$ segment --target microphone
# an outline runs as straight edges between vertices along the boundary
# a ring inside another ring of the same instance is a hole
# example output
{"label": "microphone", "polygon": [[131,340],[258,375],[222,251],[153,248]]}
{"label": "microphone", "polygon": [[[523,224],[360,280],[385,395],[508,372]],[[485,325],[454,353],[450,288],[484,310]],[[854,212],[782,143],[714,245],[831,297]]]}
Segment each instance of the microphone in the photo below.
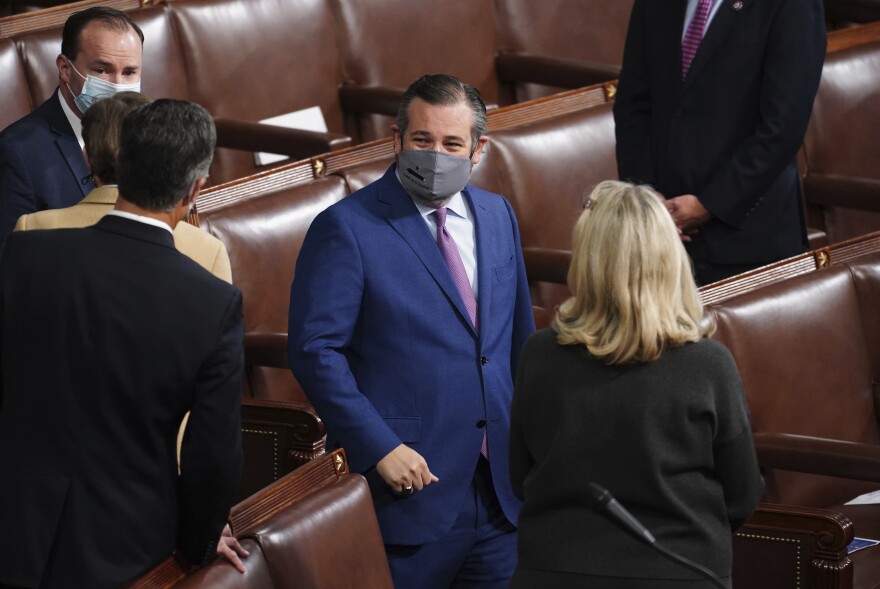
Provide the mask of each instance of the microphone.
{"label": "microphone", "polygon": [[590,483],[588,493],[592,509],[606,517],[619,527],[639,540],[649,545],[667,558],[699,574],[721,589],[729,588],[710,570],[665,547],[658,543],[652,533],[643,525],[622,505],[616,500],[608,490],[595,483]]}

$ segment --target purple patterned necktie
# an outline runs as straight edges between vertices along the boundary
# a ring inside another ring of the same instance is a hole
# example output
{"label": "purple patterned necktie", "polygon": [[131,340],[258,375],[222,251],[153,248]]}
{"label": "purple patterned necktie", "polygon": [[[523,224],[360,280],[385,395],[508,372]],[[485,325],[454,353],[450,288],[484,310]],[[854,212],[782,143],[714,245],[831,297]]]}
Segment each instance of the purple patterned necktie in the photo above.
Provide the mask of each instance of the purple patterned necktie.
{"label": "purple patterned necktie", "polygon": [[[437,243],[448,267],[456,287],[463,301],[473,326],[478,330],[477,315],[477,305],[475,297],[457,246],[447,229],[445,224],[447,212],[447,208],[443,207],[432,213],[435,218],[437,229]],[[481,454],[488,459],[487,435],[485,428],[481,448]]]}
{"label": "purple patterned necktie", "polygon": [[477,305],[475,297],[457,246],[453,239],[447,230],[445,225],[447,210],[444,206],[433,213],[437,227],[437,242],[448,267],[453,280],[467,311],[473,327],[477,328]]}
{"label": "purple patterned necktie", "polygon": [[685,79],[703,38],[709,15],[713,6],[714,0],[699,0],[695,13],[688,27],[682,42],[682,58],[681,67],[682,79]]}

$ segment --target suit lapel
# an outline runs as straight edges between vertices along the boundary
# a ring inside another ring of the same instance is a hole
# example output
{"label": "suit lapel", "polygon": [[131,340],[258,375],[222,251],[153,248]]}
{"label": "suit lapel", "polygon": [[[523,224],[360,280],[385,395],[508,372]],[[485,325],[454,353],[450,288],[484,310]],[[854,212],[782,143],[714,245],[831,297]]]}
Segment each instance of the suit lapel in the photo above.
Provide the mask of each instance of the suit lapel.
{"label": "suit lapel", "polygon": [[86,163],[84,154],[59,102],[57,91],[50,99],[50,107],[47,112],[47,119],[51,130],[55,135],[55,145],[65,160],[84,197],[95,187],[93,180],[83,185],[82,179],[91,175]]}
{"label": "suit lapel", "polygon": [[378,200],[386,205],[385,219],[406,242],[415,253],[450,301],[471,331],[476,336],[468,314],[440,250],[416,207],[395,176],[395,168],[393,165],[378,184]]}
{"label": "suit lapel", "polygon": [[684,92],[691,86],[714,55],[723,44],[725,39],[729,33],[741,20],[742,14],[753,4],[754,0],[718,0],[723,2],[706,32],[689,70],[688,74],[683,83]]}

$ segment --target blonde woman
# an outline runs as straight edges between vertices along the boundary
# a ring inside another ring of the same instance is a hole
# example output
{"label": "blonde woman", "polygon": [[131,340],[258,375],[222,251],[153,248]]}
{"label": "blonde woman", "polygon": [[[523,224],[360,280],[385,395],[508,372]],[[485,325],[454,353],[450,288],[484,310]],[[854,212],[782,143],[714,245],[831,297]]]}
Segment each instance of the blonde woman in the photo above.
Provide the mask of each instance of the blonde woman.
{"label": "blonde woman", "polygon": [[676,229],[659,196],[646,187],[607,180],[592,192],[574,231],[572,264],[567,278],[573,296],[560,307],[552,327],[535,333],[528,341],[520,359],[511,416],[510,469],[514,491],[525,501],[519,519],[519,563],[511,588],[533,587],[646,588],[700,588],[714,586],[689,570],[670,561],[591,510],[589,483],[603,485],[654,534],[660,543],[709,569],[729,584],[732,532],[751,515],[763,490],[754,450],[742,386],[733,358],[722,344],[705,338],[712,331],[704,317],[688,259]]}

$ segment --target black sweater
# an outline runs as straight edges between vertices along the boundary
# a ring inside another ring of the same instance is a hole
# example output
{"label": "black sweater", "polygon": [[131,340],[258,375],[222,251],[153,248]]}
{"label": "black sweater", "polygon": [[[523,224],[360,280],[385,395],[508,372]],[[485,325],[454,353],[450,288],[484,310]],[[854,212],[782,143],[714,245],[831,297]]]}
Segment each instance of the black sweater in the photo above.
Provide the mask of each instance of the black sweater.
{"label": "black sweater", "polygon": [[525,501],[519,519],[519,563],[522,567],[573,573],[640,578],[691,579],[700,577],[666,559],[592,511],[586,486],[592,481],[605,487],[646,526],[662,544],[707,567],[723,578],[730,574],[732,532],[750,516],[764,489],[756,460],[741,381],[732,356],[723,345],[710,339],[667,350],[656,362],[608,366],[590,356],[583,345],[559,346],[555,331],[546,328],[530,337],[520,358],[511,418],[510,469],[514,491]]}

